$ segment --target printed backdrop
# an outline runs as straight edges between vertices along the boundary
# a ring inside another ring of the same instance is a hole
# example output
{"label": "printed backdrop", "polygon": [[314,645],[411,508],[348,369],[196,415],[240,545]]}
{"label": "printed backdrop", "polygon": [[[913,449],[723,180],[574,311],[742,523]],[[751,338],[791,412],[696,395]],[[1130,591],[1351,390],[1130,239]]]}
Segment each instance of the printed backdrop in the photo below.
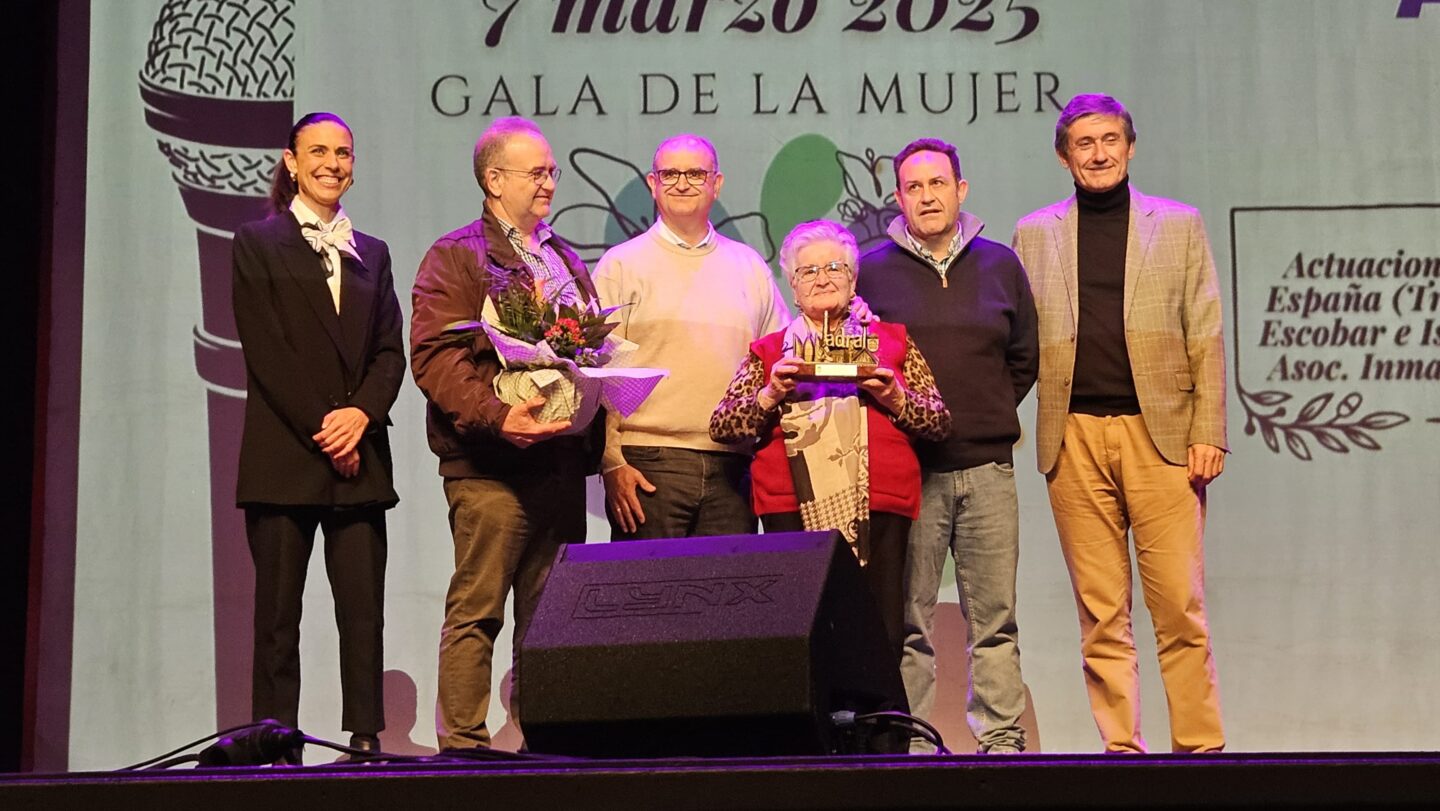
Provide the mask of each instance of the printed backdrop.
{"label": "printed backdrop", "polygon": [[[229,238],[237,224],[258,215],[267,177],[294,117],[320,108],[342,114],[356,132],[356,185],[344,201],[358,228],[388,240],[403,300],[428,243],[480,214],[481,197],[469,170],[473,141],[496,115],[524,114],[545,129],[563,169],[553,223],[591,259],[653,221],[642,173],[662,136],[692,130],[715,140],[726,179],[716,224],[771,257],[793,223],[820,216],[842,219],[868,244],[896,212],[890,156],[914,137],[936,135],[958,144],[971,191],[965,207],[987,221],[989,238],[1007,242],[1018,217],[1072,190],[1050,147],[1057,110],[1074,92],[1109,91],[1131,107],[1139,134],[1131,178],[1142,190],[1196,204],[1205,216],[1226,296],[1232,456],[1210,495],[1208,598],[1232,750],[1436,749],[1440,730],[1436,454],[1440,447],[1440,130],[1440,3],[1387,0],[1166,1],[1112,0],[434,0],[410,5],[373,0],[98,0],[91,5],[88,165],[73,640],[70,682],[44,686],[69,693],[68,756],[49,767],[111,769],[248,718],[249,561],[232,496],[244,382],[229,304]],[[451,553],[440,481],[424,441],[422,397],[408,381],[392,413],[400,506],[391,514],[386,637],[387,751],[434,750],[435,655]],[[1076,613],[1028,435],[1017,448],[1023,547],[1019,584],[1022,663],[1032,699],[1033,742],[1049,752],[1098,749],[1081,682]],[[306,600],[301,727],[317,736],[340,739],[334,620],[319,554]],[[969,744],[963,721],[963,629],[950,579],[940,608],[941,726],[957,749]],[[1136,607],[1148,740],[1163,751],[1169,739],[1149,622]],[[598,483],[591,487],[591,540],[607,538]],[[494,703],[492,728],[505,726],[504,702]],[[1021,407],[1023,423],[1033,425],[1033,397]]]}

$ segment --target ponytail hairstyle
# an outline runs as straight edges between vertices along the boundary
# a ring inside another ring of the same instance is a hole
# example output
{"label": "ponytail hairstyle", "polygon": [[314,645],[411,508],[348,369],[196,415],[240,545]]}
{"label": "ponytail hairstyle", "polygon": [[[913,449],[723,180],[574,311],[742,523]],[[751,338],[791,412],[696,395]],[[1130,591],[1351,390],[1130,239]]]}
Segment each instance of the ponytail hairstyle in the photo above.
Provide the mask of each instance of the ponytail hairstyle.
{"label": "ponytail hairstyle", "polygon": [[[283,213],[288,211],[291,203],[298,192],[298,185],[282,157],[276,164],[272,176],[268,202],[275,213]],[[307,127],[326,121],[334,122],[342,127],[354,137],[347,123],[336,114],[328,112],[312,112],[301,117],[290,130],[286,149],[293,154],[296,150],[298,134]]]}

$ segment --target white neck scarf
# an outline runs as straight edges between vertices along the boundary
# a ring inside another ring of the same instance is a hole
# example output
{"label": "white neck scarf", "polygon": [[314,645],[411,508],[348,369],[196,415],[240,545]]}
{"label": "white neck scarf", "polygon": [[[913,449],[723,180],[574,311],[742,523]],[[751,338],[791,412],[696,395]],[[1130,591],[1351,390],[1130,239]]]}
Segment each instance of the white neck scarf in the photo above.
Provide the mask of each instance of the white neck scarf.
{"label": "white neck scarf", "polygon": [[[783,441],[805,530],[839,529],[863,567],[869,562],[869,465],[868,424],[865,406],[854,383],[830,382],[801,382],[779,408]],[[797,357],[796,347],[805,340],[813,339],[818,331],[802,314],[786,327],[782,351],[787,357]],[[845,330],[844,322],[831,328]]]}
{"label": "white neck scarf", "polygon": [[319,216],[297,197],[292,200],[290,210],[300,224],[302,234],[314,251],[324,259],[328,285],[337,314],[340,308],[341,279],[340,268],[340,251],[348,254],[358,262],[360,258],[355,246],[353,228],[350,220],[342,208],[338,208],[335,217],[328,223],[322,222]]}

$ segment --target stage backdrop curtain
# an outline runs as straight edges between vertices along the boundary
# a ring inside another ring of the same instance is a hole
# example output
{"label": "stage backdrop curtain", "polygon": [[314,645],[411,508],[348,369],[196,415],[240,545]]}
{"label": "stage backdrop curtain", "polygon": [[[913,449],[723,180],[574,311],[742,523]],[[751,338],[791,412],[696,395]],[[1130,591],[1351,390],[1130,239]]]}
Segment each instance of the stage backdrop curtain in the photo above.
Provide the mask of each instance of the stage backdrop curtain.
{"label": "stage backdrop curtain", "polygon": [[[1139,132],[1131,178],[1144,193],[1180,199],[1203,213],[1218,266],[1225,316],[1231,456],[1209,495],[1207,594],[1231,750],[1433,750],[1440,742],[1436,452],[1440,449],[1440,124],[1440,4],[1379,0],[996,2],[759,3],[643,2],[141,0],[92,4],[84,283],[81,387],[79,423],[75,537],[45,538],[75,548],[73,637],[41,640],[70,650],[69,677],[41,687],[69,693],[68,738],[49,766],[104,770],[154,754],[248,715],[248,559],[229,488],[243,386],[228,308],[230,232],[259,213],[264,178],[298,113],[330,109],[355,129],[357,183],[344,202],[357,227],[388,240],[404,308],[419,258],[435,238],[480,216],[482,198],[469,169],[475,137],[498,115],[524,114],[544,128],[562,170],[553,224],[593,262],[607,246],[644,231],[654,217],[642,177],[662,136],[695,131],[715,141],[725,179],[716,226],[770,257],[794,223],[822,216],[844,220],[870,246],[896,211],[891,156],[914,137],[939,136],[958,145],[970,191],[964,207],[987,222],[986,236],[1007,243],[1018,217],[1073,192],[1051,146],[1057,110],[1075,92],[1108,91],[1130,106]],[[424,440],[422,396],[408,379],[392,412],[399,507],[391,513],[386,636],[388,745],[413,752],[432,747],[437,642],[452,554],[440,479]],[[1015,450],[1022,519],[1019,613],[1024,667],[1040,742],[1048,752],[1098,749],[1082,685],[1074,604],[1033,450],[1034,395],[1020,407],[1026,435]],[[331,602],[318,553],[306,598],[301,727],[319,737],[340,738],[336,642]],[[941,601],[941,725],[963,741],[963,636],[950,577]],[[1149,620],[1136,605],[1147,738],[1162,751],[1169,739]],[[608,538],[597,480],[589,498],[591,540]],[[505,702],[494,702],[491,728],[505,727]],[[508,631],[494,653],[499,664],[510,658]]]}

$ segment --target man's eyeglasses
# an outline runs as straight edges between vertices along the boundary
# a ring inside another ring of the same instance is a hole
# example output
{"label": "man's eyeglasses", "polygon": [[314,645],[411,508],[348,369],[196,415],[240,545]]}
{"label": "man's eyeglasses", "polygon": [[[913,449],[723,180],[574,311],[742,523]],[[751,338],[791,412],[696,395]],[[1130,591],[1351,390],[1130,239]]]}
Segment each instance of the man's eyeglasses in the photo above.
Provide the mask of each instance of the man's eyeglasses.
{"label": "man's eyeglasses", "polygon": [[561,169],[557,167],[547,168],[537,168],[532,170],[512,169],[496,167],[497,170],[502,172],[527,176],[536,186],[542,186],[547,178],[557,183],[561,173]]}
{"label": "man's eyeglasses", "polygon": [[823,273],[826,278],[833,281],[842,281],[848,279],[851,274],[851,266],[846,262],[837,260],[824,265],[810,265],[798,267],[792,272],[792,277],[801,283],[810,284],[817,282]]}
{"label": "man's eyeglasses", "polygon": [[669,169],[656,169],[653,173],[663,186],[672,186],[677,184],[681,177],[685,178],[691,186],[701,186],[706,183],[711,174],[709,170],[696,168],[687,170]]}

